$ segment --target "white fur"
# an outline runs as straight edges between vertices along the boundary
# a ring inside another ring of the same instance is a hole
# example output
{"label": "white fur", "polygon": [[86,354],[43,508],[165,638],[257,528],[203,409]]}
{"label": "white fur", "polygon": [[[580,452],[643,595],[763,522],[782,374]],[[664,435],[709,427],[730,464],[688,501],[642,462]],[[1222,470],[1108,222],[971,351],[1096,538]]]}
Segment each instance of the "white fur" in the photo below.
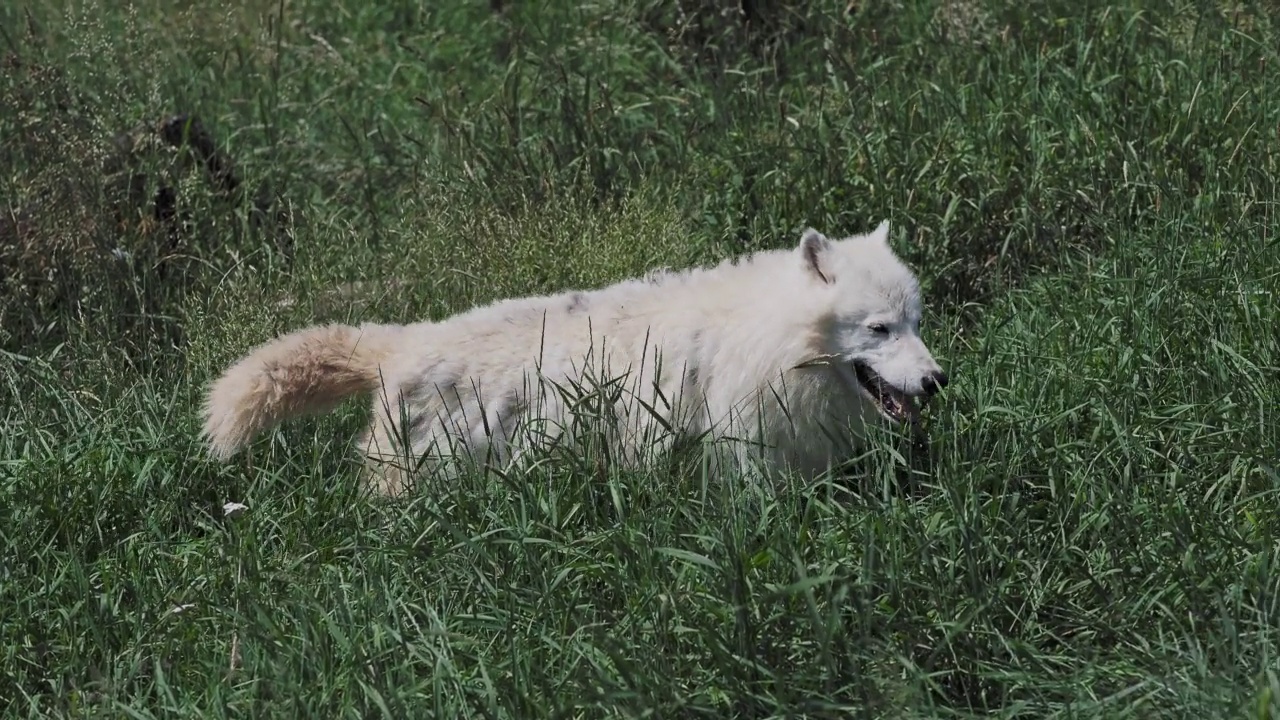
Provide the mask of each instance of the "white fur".
{"label": "white fur", "polygon": [[[372,392],[374,417],[359,442],[383,491],[395,492],[403,479],[401,466],[426,455],[435,459],[426,466],[444,469],[446,459],[460,455],[501,465],[521,455],[537,432],[562,443],[588,443],[593,436],[567,430],[574,418],[595,411],[616,423],[602,436],[616,462],[639,463],[651,447],[666,447],[683,436],[718,440],[713,457],[739,470],[790,471],[811,478],[849,456],[868,421],[881,416],[876,405],[858,385],[851,363],[858,359],[901,392],[913,396],[928,394],[926,377],[945,377],[919,335],[920,301],[916,278],[889,248],[887,221],[870,234],[832,241],[808,229],[795,249],[764,252],[709,268],[657,273],[595,290],[500,301],[439,321],[405,325],[321,326],[288,335],[260,347],[236,364],[211,388],[205,410],[205,433],[216,455],[228,457],[259,432],[287,417],[326,410],[353,393]],[[625,376],[612,387],[622,397],[603,414],[596,405],[571,409],[575,393],[557,390]],[[398,439],[408,439],[409,456]]]}

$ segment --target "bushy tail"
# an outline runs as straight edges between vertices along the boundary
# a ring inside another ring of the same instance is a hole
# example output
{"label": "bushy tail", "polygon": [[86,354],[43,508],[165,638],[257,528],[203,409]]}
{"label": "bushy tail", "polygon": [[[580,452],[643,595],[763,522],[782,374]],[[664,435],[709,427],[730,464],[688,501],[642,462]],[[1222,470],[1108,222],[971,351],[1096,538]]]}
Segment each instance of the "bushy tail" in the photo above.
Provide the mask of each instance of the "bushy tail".
{"label": "bushy tail", "polygon": [[317,326],[282,336],[260,346],[232,366],[210,387],[203,410],[205,420],[203,434],[214,456],[223,459],[230,457],[259,433],[291,417],[328,412],[349,396],[376,390],[381,382],[379,367],[394,348],[394,337],[399,327],[367,324],[359,327],[344,325]]}

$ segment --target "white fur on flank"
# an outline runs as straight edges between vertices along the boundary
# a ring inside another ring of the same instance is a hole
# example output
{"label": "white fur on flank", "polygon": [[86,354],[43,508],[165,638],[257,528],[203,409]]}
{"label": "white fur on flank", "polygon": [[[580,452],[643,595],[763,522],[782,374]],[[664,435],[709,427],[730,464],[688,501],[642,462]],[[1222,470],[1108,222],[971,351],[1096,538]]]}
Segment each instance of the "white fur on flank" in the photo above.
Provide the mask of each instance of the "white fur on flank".
{"label": "white fur on flank", "polygon": [[[501,464],[514,459],[531,441],[588,442],[572,418],[593,414],[613,422],[605,441],[615,462],[639,463],[647,450],[693,436],[722,441],[714,455],[741,470],[789,471],[811,478],[849,456],[866,422],[882,415],[876,401],[857,381],[854,362],[874,371],[883,383],[910,398],[936,392],[947,380],[919,336],[920,300],[916,278],[889,248],[887,221],[870,234],[833,241],[808,229],[794,249],[763,252],[708,268],[659,273],[598,289],[500,301],[439,321],[404,325],[318,326],[283,336],[254,349],[211,386],[204,409],[204,435],[216,457],[228,458],[263,431],[292,416],[328,411],[352,394],[372,395],[373,418],[359,442],[382,492],[398,491],[406,463],[445,471],[454,457]],[[602,385],[618,400],[610,406],[577,397]]]}

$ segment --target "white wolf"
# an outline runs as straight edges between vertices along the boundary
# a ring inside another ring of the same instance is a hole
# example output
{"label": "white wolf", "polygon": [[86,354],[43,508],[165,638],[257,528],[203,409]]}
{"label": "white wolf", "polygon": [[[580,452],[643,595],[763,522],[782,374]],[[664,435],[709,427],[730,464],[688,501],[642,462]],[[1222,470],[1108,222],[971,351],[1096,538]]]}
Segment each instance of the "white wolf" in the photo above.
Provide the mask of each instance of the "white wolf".
{"label": "white wolf", "polygon": [[711,438],[713,473],[724,459],[737,468],[814,477],[849,457],[868,421],[915,422],[922,403],[949,382],[919,335],[921,305],[916,278],[889,247],[887,220],[870,233],[831,241],[813,228],[805,231],[795,249],[767,251],[707,268],[657,273],[594,290],[501,301],[437,322],[317,326],[280,337],[259,347],[228,369],[208,391],[203,434],[216,457],[228,458],[260,432],[289,417],[328,411],[350,395],[373,394],[373,418],[360,440],[377,491],[399,492],[409,464],[447,471],[447,460],[466,455],[502,464],[518,457],[531,440],[584,443],[573,420],[588,414],[612,429],[605,441],[614,461],[637,463],[645,447],[667,447],[683,438]]}

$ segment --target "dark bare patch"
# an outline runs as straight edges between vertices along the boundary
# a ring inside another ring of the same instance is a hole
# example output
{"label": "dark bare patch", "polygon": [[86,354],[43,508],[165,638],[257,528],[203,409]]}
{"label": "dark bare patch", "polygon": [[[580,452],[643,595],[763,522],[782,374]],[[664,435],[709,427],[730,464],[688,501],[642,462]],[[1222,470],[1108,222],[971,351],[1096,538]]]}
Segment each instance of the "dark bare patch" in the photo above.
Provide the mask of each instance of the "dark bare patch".
{"label": "dark bare patch", "polygon": [[[700,396],[701,394],[698,385],[700,378],[700,368],[696,361],[696,356],[694,361],[687,361],[684,370],[682,379],[683,387],[682,393],[694,393]],[[701,348],[704,335],[704,331],[700,330],[695,330],[692,337],[692,347],[695,348],[695,354]]]}
{"label": "dark bare patch", "polygon": [[503,397],[498,412],[494,414],[497,426],[494,430],[500,430],[508,439],[515,435],[522,414],[526,408],[519,392],[513,390],[506,393]]}
{"label": "dark bare patch", "polygon": [[684,392],[697,392],[700,368],[695,364],[687,364],[684,371],[683,380]]}
{"label": "dark bare patch", "polygon": [[426,411],[418,410],[410,415],[407,428],[411,436],[418,436],[425,428],[428,421],[428,417]]}
{"label": "dark bare patch", "polygon": [[576,292],[571,294],[568,300],[567,312],[570,314],[581,312],[586,309],[589,304],[585,294],[581,292]]}

